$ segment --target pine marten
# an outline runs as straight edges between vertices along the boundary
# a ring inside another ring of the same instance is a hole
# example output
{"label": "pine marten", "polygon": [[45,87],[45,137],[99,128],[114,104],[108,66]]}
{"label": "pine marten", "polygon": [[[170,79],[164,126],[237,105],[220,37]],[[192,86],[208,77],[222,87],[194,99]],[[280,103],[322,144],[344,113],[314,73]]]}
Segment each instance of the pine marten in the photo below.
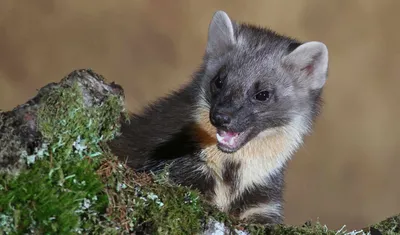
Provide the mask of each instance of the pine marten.
{"label": "pine marten", "polygon": [[109,144],[113,152],[127,162],[129,166],[139,171],[159,172],[168,165],[170,181],[198,189],[208,201],[223,211],[239,219],[250,222],[274,224],[283,222],[283,194],[286,163],[301,145],[306,134],[310,134],[312,126],[321,109],[322,103],[322,91],[328,75],[328,50],[325,44],[317,41],[301,42],[268,29],[246,23],[234,21],[223,11],[217,11],[213,16],[208,29],[207,44],[201,65],[193,75],[192,80],[179,89],[149,105],[139,114],[132,114],[129,123],[122,123],[121,134]]}

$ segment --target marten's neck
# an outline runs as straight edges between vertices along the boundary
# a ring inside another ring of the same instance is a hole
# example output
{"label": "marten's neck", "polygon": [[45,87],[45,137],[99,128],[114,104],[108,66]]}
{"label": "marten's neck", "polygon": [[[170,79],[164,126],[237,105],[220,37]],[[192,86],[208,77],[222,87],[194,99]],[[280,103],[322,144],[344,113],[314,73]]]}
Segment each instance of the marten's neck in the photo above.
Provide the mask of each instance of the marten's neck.
{"label": "marten's neck", "polygon": [[[305,131],[300,128],[301,119],[296,124],[296,120],[289,125],[281,127],[277,127],[263,132],[251,140],[240,149],[233,153],[224,153],[217,148],[216,129],[211,124],[209,120],[208,109],[205,107],[197,109],[196,116],[196,138],[202,148],[200,155],[205,164],[202,168],[203,173],[211,175],[216,181],[214,190],[215,194],[214,203],[224,210],[228,208],[230,203],[240,196],[244,192],[258,185],[268,185],[271,177],[276,173],[280,173],[286,162],[302,143],[302,137]],[[232,190],[233,185],[235,189]]]}

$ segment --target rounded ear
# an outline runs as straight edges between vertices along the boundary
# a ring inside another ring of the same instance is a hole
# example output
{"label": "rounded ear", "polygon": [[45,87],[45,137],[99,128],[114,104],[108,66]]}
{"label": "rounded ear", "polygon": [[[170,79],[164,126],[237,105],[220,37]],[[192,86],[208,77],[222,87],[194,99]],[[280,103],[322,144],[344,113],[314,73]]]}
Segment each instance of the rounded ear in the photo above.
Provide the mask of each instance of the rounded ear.
{"label": "rounded ear", "polygon": [[300,45],[287,55],[283,57],[282,61],[285,68],[286,68],[297,78],[299,83],[304,86],[308,87],[311,89],[319,89],[323,87],[325,83],[327,77],[328,67],[328,49],[324,43],[315,41],[310,41],[312,42],[307,42]]}
{"label": "rounded ear", "polygon": [[213,16],[209,26],[208,33],[208,39],[206,51],[208,54],[212,54],[218,56],[222,55],[228,51],[234,46],[235,42],[234,31],[232,22],[227,14],[223,11],[217,11]]}

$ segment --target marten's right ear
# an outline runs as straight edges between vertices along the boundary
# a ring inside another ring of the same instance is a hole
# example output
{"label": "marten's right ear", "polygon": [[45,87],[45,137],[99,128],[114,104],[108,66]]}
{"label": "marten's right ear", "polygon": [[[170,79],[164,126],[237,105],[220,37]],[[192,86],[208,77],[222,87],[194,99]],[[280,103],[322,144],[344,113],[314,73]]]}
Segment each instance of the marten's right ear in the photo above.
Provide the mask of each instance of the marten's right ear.
{"label": "marten's right ear", "polygon": [[223,11],[217,11],[214,15],[209,26],[208,32],[207,53],[216,56],[220,56],[227,52],[234,46],[235,42],[234,32],[233,25],[228,15]]}

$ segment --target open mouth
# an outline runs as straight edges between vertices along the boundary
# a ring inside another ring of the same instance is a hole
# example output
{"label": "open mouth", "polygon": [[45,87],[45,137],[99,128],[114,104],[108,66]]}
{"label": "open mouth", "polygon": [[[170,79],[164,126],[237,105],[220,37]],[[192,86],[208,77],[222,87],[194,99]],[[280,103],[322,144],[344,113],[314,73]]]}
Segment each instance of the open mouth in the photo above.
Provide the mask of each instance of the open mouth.
{"label": "open mouth", "polygon": [[217,131],[217,135],[218,147],[221,151],[225,152],[230,153],[237,151],[239,148],[243,146],[248,131],[240,132],[225,131],[225,130],[218,129]]}

